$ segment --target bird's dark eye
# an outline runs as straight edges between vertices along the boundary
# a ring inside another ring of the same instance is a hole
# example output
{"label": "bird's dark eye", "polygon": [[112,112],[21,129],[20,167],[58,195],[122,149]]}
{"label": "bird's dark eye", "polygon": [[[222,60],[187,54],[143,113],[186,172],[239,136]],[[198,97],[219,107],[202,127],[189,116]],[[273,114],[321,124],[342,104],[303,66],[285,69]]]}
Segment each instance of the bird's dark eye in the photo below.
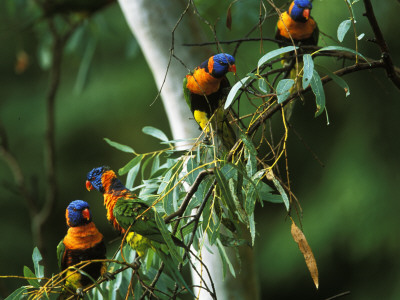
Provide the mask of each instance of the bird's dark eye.
{"label": "bird's dark eye", "polygon": [[94,181],[95,179],[94,175],[91,179],[91,181]]}
{"label": "bird's dark eye", "polygon": [[76,212],[78,210],[76,208],[72,208],[74,209],[72,210]]}

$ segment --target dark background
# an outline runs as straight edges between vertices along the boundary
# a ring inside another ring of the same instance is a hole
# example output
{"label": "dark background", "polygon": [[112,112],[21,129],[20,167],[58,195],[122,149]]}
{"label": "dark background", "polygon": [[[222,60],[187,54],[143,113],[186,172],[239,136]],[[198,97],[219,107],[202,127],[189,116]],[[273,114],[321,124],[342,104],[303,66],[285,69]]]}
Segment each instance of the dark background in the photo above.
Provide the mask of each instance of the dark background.
{"label": "dark background", "polygon": [[[400,183],[399,160],[399,93],[382,70],[356,72],[344,77],[351,89],[351,95],[346,98],[344,92],[332,82],[325,86],[327,107],[330,119],[329,127],[324,115],[314,119],[315,103],[313,94],[306,95],[305,106],[296,105],[292,124],[325,165],[321,166],[293,133],[289,135],[288,156],[292,189],[300,200],[303,210],[303,229],[317,260],[320,277],[320,290],[316,291],[301,254],[290,234],[290,222],[282,205],[268,204],[256,210],[257,235],[255,250],[263,299],[323,299],[345,291],[352,291],[345,299],[400,299],[400,252],[398,211],[400,207],[397,188]],[[111,147],[103,141],[104,137],[131,146],[138,154],[162,148],[158,141],[140,132],[145,125],[162,129],[171,137],[163,106],[160,100],[151,105],[157,93],[157,89],[142,54],[126,24],[118,5],[113,5],[94,16],[89,23],[91,37],[98,41],[86,84],[81,92],[77,92],[75,87],[84,49],[77,48],[64,54],[61,82],[56,104],[57,181],[60,191],[55,210],[44,229],[46,270],[47,275],[57,272],[56,261],[56,246],[66,231],[64,212],[68,202],[82,198],[90,203],[96,224],[108,241],[117,236],[106,220],[101,197],[96,193],[88,193],[85,189],[85,175],[92,167],[105,164],[117,169],[126,164],[132,157]],[[29,185],[32,179],[38,181],[39,195],[43,200],[45,189],[43,141],[46,121],[44,105],[49,76],[38,64],[40,35],[31,29],[19,30],[33,18],[8,11],[4,3],[0,3],[0,120],[7,133],[11,149],[20,163]],[[22,275],[23,265],[32,266],[31,254],[33,249],[28,211],[25,201],[13,191],[14,181],[6,164],[0,159],[0,275]],[[222,40],[240,38],[257,22],[259,1],[238,1],[232,8],[233,23],[231,32],[224,25],[228,1],[222,1],[218,6],[207,1],[198,1],[199,10],[214,23],[220,17],[217,26],[218,37]],[[393,1],[373,1],[375,12],[396,64],[400,66],[398,33],[400,4]],[[322,32],[336,39],[336,31],[339,24],[349,16],[345,1],[315,0],[312,13]],[[259,42],[243,44],[236,56],[238,73],[235,80],[242,78],[254,67],[262,54],[276,48],[276,44],[265,42],[261,54]],[[357,21],[357,32],[367,34],[359,43],[359,51],[366,56],[378,59],[380,54],[378,47],[365,39],[373,37],[361,1],[354,5]],[[23,74],[16,74],[14,70],[16,53],[23,48],[30,56],[30,65]],[[27,283],[16,279],[0,279],[0,297],[8,295],[13,289]],[[263,36],[273,38],[276,16],[268,19],[263,26]],[[341,68],[343,61],[317,58],[316,63],[327,65],[331,70]],[[350,29],[342,45],[354,49],[354,35]],[[322,46],[336,44],[323,34],[318,43]],[[223,46],[226,53],[232,51],[234,46]],[[200,62],[185,62],[192,68]]]}

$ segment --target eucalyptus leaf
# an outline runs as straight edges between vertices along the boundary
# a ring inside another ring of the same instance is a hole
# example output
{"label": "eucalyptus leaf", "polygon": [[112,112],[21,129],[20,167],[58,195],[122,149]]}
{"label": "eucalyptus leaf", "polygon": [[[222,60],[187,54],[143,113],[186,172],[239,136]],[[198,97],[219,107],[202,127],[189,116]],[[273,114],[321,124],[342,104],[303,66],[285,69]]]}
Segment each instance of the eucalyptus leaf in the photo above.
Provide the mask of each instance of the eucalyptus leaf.
{"label": "eucalyptus leaf", "polygon": [[232,104],[239,89],[243,87],[251,77],[247,76],[238,81],[231,89],[227,97],[224,107],[224,109],[227,109]]}
{"label": "eucalyptus leaf", "polygon": [[155,128],[151,126],[146,126],[142,128],[142,132],[146,134],[154,137],[164,142],[166,142],[168,141],[168,137],[166,136],[164,132],[163,132],[159,129]]}
{"label": "eucalyptus leaf", "polygon": [[135,165],[135,166],[130,169],[127,175],[126,183],[126,187],[129,189],[132,189],[134,182],[139,172],[141,163],[140,161],[139,163]]}
{"label": "eucalyptus leaf", "polygon": [[255,238],[256,233],[255,228],[254,213],[249,216],[248,215],[249,222],[249,226],[252,242],[252,246],[254,246]]}
{"label": "eucalyptus leaf", "polygon": [[337,36],[339,41],[342,42],[351,25],[351,20],[343,20],[338,27],[337,32]]}
{"label": "eucalyptus leaf", "polygon": [[325,95],[321,79],[318,73],[314,70],[312,79],[310,83],[314,94],[316,98],[316,102],[317,110],[315,114],[315,117],[319,116],[324,110],[325,108]]}
{"label": "eucalyptus leaf", "polygon": [[305,54],[303,57],[303,61],[304,69],[303,74],[302,85],[303,89],[306,89],[310,83],[311,80],[313,75],[314,67],[314,63],[310,54]]}
{"label": "eucalyptus leaf", "polygon": [[[40,252],[36,246],[33,251],[32,258],[34,264],[34,268],[36,277],[40,278],[44,277],[44,266],[40,265],[39,262],[42,261],[42,256]],[[40,280],[39,281],[40,283]]]}
{"label": "eucalyptus leaf", "polygon": [[254,145],[250,139],[245,135],[241,133],[240,134],[240,138],[243,142],[244,146],[249,150],[252,155],[257,155],[257,151]]}
{"label": "eucalyptus leaf", "polygon": [[282,103],[283,102],[288,98],[290,94],[290,90],[294,84],[296,82],[292,79],[284,79],[280,80],[277,86],[276,91],[277,95],[278,103]]}
{"label": "eucalyptus leaf", "polygon": [[126,165],[118,170],[118,174],[121,176],[127,173],[133,168],[137,165],[141,163],[141,162],[144,157],[144,155],[139,155],[137,156],[126,164]]}
{"label": "eucalyptus leaf", "polygon": [[229,259],[223,246],[220,240],[218,238],[216,244],[217,245],[222,262],[223,266],[223,278],[227,277],[226,276],[226,267],[227,265],[233,277],[236,277],[235,271],[232,264]]}
{"label": "eucalyptus leaf", "polygon": [[28,278],[30,278],[26,280],[30,283],[29,284],[36,288],[39,288],[40,286],[40,285],[36,276],[30,269],[29,267],[25,266],[24,265],[23,271],[24,277]]}
{"label": "eucalyptus leaf", "polygon": [[28,291],[26,286],[23,286],[19,288],[12,293],[6,298],[3,300],[19,300],[27,298],[27,296],[23,294]]}
{"label": "eucalyptus leaf", "polygon": [[103,139],[111,146],[121,151],[129,153],[135,153],[135,151],[130,147],[116,142],[109,140],[111,139],[105,138]]}
{"label": "eucalyptus leaf", "polygon": [[167,245],[171,255],[179,262],[183,262],[182,258],[179,254],[177,248],[177,247],[174,243],[171,237],[171,234],[166,225],[164,221],[159,214],[155,211],[154,212],[155,218],[157,226],[159,229]]}
{"label": "eucalyptus leaf", "polygon": [[334,82],[342,88],[346,94],[346,97],[350,95],[350,89],[348,85],[345,80],[341,77],[335,74],[323,66],[319,65],[317,65],[315,66],[319,68],[317,69],[323,70],[321,71],[330,77],[331,77]]}
{"label": "eucalyptus leaf", "polygon": [[258,68],[273,58],[279,55],[289,52],[293,51],[296,49],[298,49],[298,47],[291,46],[287,46],[269,52],[259,59],[258,64]]}
{"label": "eucalyptus leaf", "polygon": [[267,87],[267,83],[265,79],[263,78],[259,78],[258,81],[258,85],[259,89],[262,93],[267,94],[268,92]]}
{"label": "eucalyptus leaf", "polygon": [[360,53],[352,49],[344,47],[338,46],[329,46],[322,48],[318,50],[318,52],[327,51],[342,51],[349,52],[361,57],[367,62],[369,63],[365,56],[364,56]]}
{"label": "eucalyptus leaf", "polygon": [[285,191],[279,181],[274,177],[273,178],[273,182],[275,186],[281,195],[287,211],[289,211],[290,205],[289,199]]}
{"label": "eucalyptus leaf", "polygon": [[229,185],[226,179],[221,171],[217,168],[215,170],[215,177],[217,181],[219,187],[224,200],[225,200],[228,207],[232,214],[233,215],[235,215],[235,204],[229,189]]}

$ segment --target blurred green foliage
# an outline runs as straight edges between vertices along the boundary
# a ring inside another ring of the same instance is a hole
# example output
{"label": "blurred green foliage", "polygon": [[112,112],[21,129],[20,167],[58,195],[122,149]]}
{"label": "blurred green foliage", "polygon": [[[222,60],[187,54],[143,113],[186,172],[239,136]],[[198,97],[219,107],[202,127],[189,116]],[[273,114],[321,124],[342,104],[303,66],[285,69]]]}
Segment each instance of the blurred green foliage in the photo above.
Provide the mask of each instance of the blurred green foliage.
{"label": "blurred green foliage", "polygon": [[[262,208],[257,205],[255,218],[258,230],[255,246],[263,298],[280,299],[323,299],[350,289],[352,299],[399,299],[400,293],[397,281],[400,276],[400,245],[397,231],[399,202],[396,187],[400,180],[398,150],[400,132],[395,113],[400,109],[398,92],[387,78],[383,70],[361,71],[345,77],[352,91],[348,98],[333,82],[325,86],[326,101],[331,123],[328,127],[323,117],[315,118],[315,99],[309,92],[304,106],[296,105],[291,124],[324,163],[323,169],[292,131],[289,135],[288,153],[292,189],[300,200],[303,210],[303,230],[316,256],[320,275],[320,291],[315,290],[301,255],[290,234],[290,222],[285,219],[285,211],[282,205],[267,204]],[[64,211],[70,200],[81,199],[90,202],[97,226],[109,241],[117,236],[106,220],[102,203],[98,195],[86,193],[84,185],[85,173],[95,166],[105,164],[118,169],[132,157],[114,149],[104,141],[104,137],[129,145],[139,153],[160,149],[158,142],[141,132],[142,127],[150,125],[164,130],[170,136],[161,100],[150,106],[157,92],[152,76],[124,21],[118,6],[114,5],[93,17],[86,26],[93,28],[90,38],[96,38],[96,46],[82,91],[77,94],[76,85],[87,43],[82,43],[81,51],[67,52],[64,58],[61,81],[56,110],[57,181],[61,188],[56,211],[45,228],[46,250],[43,254],[48,272],[57,272],[55,251],[58,241],[65,235]],[[43,144],[45,123],[44,102],[45,92],[48,87],[48,73],[42,70],[37,59],[41,38],[24,26],[40,15],[28,16],[4,9],[5,1],[0,6],[0,39],[5,46],[0,48],[1,79],[0,100],[0,120],[8,135],[10,147],[21,165],[31,187],[37,184],[39,197],[44,197],[43,158]],[[0,177],[1,201],[0,233],[3,240],[0,250],[1,275],[21,275],[25,264],[31,267],[32,244],[28,210],[25,203],[15,192],[13,179],[7,166],[0,159]],[[230,2],[226,1],[217,6],[207,1],[198,1],[200,11],[213,23],[220,17],[216,27],[220,40],[240,38],[258,21],[258,1],[238,1],[232,8],[232,31],[226,29],[223,18]],[[336,37],[338,25],[349,17],[345,1],[318,0],[313,2],[313,15],[324,35],[320,37],[319,45],[324,46],[330,43],[328,36]],[[399,4],[394,2],[373,1],[375,12],[396,64],[400,65],[400,44],[396,33]],[[243,43],[236,57],[239,78],[243,78],[265,52],[276,48],[275,44],[264,42],[262,53],[258,42]],[[380,49],[365,39],[372,37],[372,32],[363,14],[362,1],[355,8],[358,32],[367,34],[359,43],[359,51],[365,55],[377,58]],[[28,55],[31,63],[23,74],[15,74],[14,69],[17,53],[23,49]],[[14,279],[0,279],[0,296],[4,297],[24,282]],[[263,26],[263,36],[273,37],[276,17],[270,17]],[[318,58],[316,63],[327,65],[332,71],[342,64],[334,59]],[[353,36],[348,33],[344,39],[343,46],[354,48]],[[227,53],[234,46],[223,46]],[[242,103],[244,111],[252,109]]]}

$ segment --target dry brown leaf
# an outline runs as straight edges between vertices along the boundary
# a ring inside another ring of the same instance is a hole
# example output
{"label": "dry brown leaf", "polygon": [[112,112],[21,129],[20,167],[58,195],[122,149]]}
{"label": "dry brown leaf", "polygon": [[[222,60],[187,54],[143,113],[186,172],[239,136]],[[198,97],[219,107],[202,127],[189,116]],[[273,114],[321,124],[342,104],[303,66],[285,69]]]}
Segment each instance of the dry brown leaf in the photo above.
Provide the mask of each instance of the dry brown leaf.
{"label": "dry brown leaf", "polygon": [[318,270],[315,258],[303,232],[298,228],[296,224],[292,221],[291,232],[295,242],[298,244],[299,248],[303,255],[307,266],[316,287],[318,289],[319,285],[318,274]]}
{"label": "dry brown leaf", "polygon": [[232,20],[231,9],[232,3],[231,3],[228,8],[226,21],[226,25],[229,30],[231,30]]}

